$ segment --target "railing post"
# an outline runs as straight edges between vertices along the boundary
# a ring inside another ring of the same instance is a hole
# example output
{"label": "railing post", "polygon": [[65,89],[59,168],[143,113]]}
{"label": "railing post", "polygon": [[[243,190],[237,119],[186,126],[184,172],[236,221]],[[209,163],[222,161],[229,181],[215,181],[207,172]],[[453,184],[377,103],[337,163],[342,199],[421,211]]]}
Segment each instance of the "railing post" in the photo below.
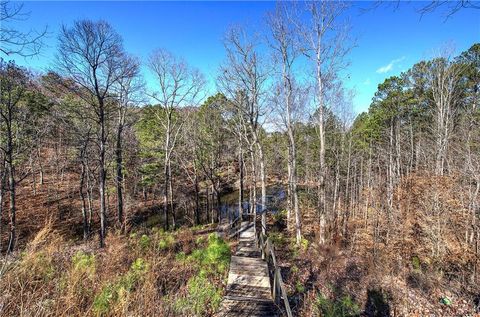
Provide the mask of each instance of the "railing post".
{"label": "railing post", "polygon": [[274,268],[274,272],[273,285],[273,292],[272,296],[275,304],[278,304],[277,295],[277,272],[276,268]]}

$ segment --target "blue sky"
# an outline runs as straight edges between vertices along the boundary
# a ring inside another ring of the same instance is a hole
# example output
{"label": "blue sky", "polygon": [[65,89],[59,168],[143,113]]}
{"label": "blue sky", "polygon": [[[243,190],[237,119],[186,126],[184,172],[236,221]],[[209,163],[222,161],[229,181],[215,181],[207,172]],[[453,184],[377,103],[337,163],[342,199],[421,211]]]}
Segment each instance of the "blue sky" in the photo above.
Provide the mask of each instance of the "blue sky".
{"label": "blue sky", "polygon": [[[230,25],[241,24],[253,30],[259,30],[263,28],[265,14],[274,7],[274,2],[143,2],[115,2],[111,1],[97,2],[92,1],[82,2],[52,1],[54,2],[24,2],[24,10],[30,12],[29,20],[19,22],[15,27],[23,30],[48,28],[48,35],[45,48],[39,56],[27,59],[15,57],[16,63],[43,71],[53,68],[56,50],[58,30],[62,24],[70,25],[74,20],[83,18],[108,20],[123,37],[126,50],[145,61],[155,48],[162,47],[185,58],[189,63],[204,72],[210,83],[209,88],[213,94],[215,88],[214,81],[218,67],[224,58],[222,38],[225,31]],[[369,2],[355,2],[348,13],[352,27],[352,34],[357,44],[349,56],[350,65],[345,75],[345,86],[355,90],[354,111],[358,113],[367,109],[378,84],[388,77],[407,69],[417,61],[430,57],[435,50],[447,43],[453,44],[458,52],[466,50],[475,42],[480,42],[480,10],[466,9],[460,11],[445,21],[443,9],[421,17],[414,9],[422,4],[418,2],[401,3],[397,9],[387,5],[363,13],[357,8],[370,6]]]}

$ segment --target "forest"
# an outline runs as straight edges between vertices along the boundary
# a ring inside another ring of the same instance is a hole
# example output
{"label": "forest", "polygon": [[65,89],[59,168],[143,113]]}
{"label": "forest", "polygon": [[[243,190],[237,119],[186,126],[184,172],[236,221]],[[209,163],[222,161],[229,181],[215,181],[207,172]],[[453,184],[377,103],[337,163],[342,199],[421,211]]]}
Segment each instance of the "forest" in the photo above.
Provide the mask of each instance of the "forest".
{"label": "forest", "polygon": [[[235,240],[217,233],[220,225],[251,217],[256,226],[273,244],[293,316],[476,316],[480,310],[480,43],[474,43],[465,51],[457,52],[446,44],[434,54],[385,79],[377,88],[367,111],[357,114],[352,109],[353,92],[345,84],[350,52],[356,48],[345,15],[351,3],[342,1],[280,2],[265,17],[266,28],[259,35],[238,24],[227,29],[223,37],[224,57],[215,74],[215,92],[208,90],[207,76],[180,56],[160,46],[143,60],[126,51],[121,34],[106,20],[79,19],[59,27],[54,65],[46,72],[18,65],[16,60],[38,54],[44,33],[28,34],[7,26],[23,9],[18,3],[1,1],[0,80],[0,316],[215,316],[221,306]],[[152,84],[147,85],[143,70],[147,70]]]}

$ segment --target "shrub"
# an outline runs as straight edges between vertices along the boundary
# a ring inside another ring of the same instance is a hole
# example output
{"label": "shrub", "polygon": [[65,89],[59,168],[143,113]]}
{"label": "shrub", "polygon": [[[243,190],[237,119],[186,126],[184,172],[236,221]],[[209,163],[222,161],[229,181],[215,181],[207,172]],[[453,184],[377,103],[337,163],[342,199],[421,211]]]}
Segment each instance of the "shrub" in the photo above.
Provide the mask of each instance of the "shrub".
{"label": "shrub", "polygon": [[55,274],[55,268],[53,264],[53,259],[52,255],[48,252],[40,251],[29,253],[29,254],[22,258],[20,275],[27,281],[43,280],[41,281],[46,282],[53,278]]}
{"label": "shrub", "polygon": [[198,236],[200,237],[197,237],[195,242],[197,246],[199,245],[203,245],[205,241],[205,238],[202,236]]}
{"label": "shrub", "polygon": [[144,235],[141,236],[139,240],[139,245],[142,250],[145,250],[149,248],[151,240],[148,236],[144,234]]}
{"label": "shrub", "polygon": [[305,291],[305,286],[299,281],[297,281],[295,285],[295,287],[298,293],[304,293]]}
{"label": "shrub", "polygon": [[108,283],[94,299],[93,308],[97,314],[102,315],[108,312],[115,303],[124,299],[135,287],[143,277],[148,270],[148,265],[145,260],[141,258],[137,258],[132,264],[128,272],[122,276],[114,283]]}
{"label": "shrub", "polygon": [[288,242],[283,233],[279,232],[270,232],[268,236],[273,244],[277,247],[282,247],[288,243],[286,242]]}
{"label": "shrub", "polygon": [[110,306],[113,301],[117,299],[115,298],[116,294],[115,287],[112,283],[108,283],[102,290],[94,299],[93,305],[93,309],[97,314],[102,315],[106,313],[110,310]]}
{"label": "shrub", "polygon": [[420,271],[421,269],[421,265],[420,258],[417,256],[413,256],[411,260],[413,269],[416,271]]}
{"label": "shrub", "polygon": [[72,258],[72,262],[73,270],[78,272],[80,273],[84,273],[88,278],[93,279],[95,274],[96,268],[96,264],[95,255],[92,254],[90,255],[82,251],[78,251]]}
{"label": "shrub", "polygon": [[211,233],[208,238],[208,246],[204,249],[198,249],[193,251],[189,258],[199,263],[202,269],[216,273],[221,273],[225,272],[228,267],[230,260],[230,248],[228,244],[215,233]]}
{"label": "shrub", "polygon": [[286,222],[287,212],[288,214],[287,210],[284,210],[273,213],[273,216],[274,222],[279,223],[284,223]]}
{"label": "shrub", "polygon": [[167,233],[162,233],[160,234],[160,238],[158,244],[158,246],[160,250],[164,250],[169,248],[175,243],[175,239],[172,233],[166,232]]}
{"label": "shrub", "polygon": [[391,297],[389,293],[381,289],[368,289],[367,292],[367,301],[365,305],[365,313],[369,315],[378,316],[390,316],[390,307],[389,302],[391,301]]}
{"label": "shrub", "polygon": [[294,273],[298,273],[299,271],[298,265],[297,267],[294,263],[291,267],[291,271]]}
{"label": "shrub", "polygon": [[187,283],[187,296],[176,301],[174,306],[178,313],[182,315],[191,315],[200,316],[205,315],[207,311],[215,311],[218,307],[222,298],[222,290],[211,283],[208,280],[204,274],[200,274],[189,279]]}
{"label": "shrub", "polygon": [[320,294],[317,298],[316,303],[316,307],[323,317],[340,317],[357,316],[360,314],[361,310],[358,304],[348,295],[341,297],[340,299],[332,300],[329,299]]}
{"label": "shrub", "polygon": [[302,251],[307,251],[309,245],[309,241],[307,239],[303,238],[302,238],[300,243],[301,247],[304,250]]}
{"label": "shrub", "polygon": [[185,252],[181,251],[182,252],[177,253],[175,257],[176,261],[184,263],[185,262],[187,258]]}

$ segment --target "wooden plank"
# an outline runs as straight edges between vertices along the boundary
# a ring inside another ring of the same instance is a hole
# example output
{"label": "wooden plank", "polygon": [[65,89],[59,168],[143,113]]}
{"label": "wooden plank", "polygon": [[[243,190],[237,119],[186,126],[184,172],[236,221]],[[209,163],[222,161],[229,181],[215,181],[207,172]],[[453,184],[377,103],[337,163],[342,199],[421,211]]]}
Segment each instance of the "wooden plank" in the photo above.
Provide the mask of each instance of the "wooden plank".
{"label": "wooden plank", "polygon": [[226,293],[217,316],[278,316],[278,311],[272,299],[271,294],[270,280],[268,268],[268,264],[261,257],[261,251],[256,245],[256,238],[253,224],[248,222],[242,222],[238,231],[239,243],[237,248],[236,255],[232,256],[231,260]]}

